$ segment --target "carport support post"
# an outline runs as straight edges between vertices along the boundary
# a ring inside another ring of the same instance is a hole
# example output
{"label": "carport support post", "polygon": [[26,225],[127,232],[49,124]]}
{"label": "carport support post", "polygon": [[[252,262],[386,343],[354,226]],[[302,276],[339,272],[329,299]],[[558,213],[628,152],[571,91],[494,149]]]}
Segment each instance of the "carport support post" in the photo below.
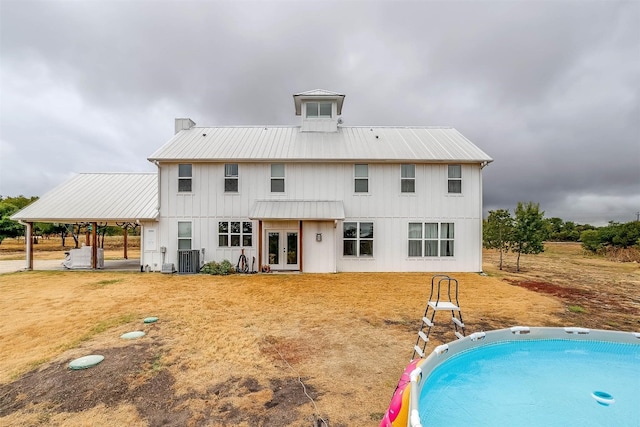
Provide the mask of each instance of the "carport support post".
{"label": "carport support post", "polygon": [[26,252],[26,269],[30,271],[33,270],[33,238],[32,234],[33,224],[32,222],[26,222],[25,234]]}
{"label": "carport support post", "polygon": [[91,263],[92,269],[96,269],[97,267],[97,224],[98,223],[94,222],[92,224],[92,228],[91,233],[92,243],[91,248],[92,246]]}
{"label": "carport support post", "polygon": [[123,228],[124,246],[124,258],[125,260],[128,259],[127,244],[128,246],[128,225],[127,225]]}

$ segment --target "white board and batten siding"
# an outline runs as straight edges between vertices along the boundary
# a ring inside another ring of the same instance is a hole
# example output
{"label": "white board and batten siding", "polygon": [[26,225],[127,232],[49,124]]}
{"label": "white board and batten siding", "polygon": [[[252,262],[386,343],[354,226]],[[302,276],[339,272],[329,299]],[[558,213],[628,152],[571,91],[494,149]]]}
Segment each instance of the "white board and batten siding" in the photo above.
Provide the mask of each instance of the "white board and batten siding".
{"label": "white board and batten siding", "polygon": [[[228,259],[235,265],[242,247],[218,247],[218,221],[248,221],[253,204],[258,200],[310,200],[343,201],[346,222],[359,221],[374,222],[374,255],[370,257],[343,257],[342,221],[302,221],[302,271],[313,272],[358,271],[481,271],[481,258],[477,255],[481,247],[482,195],[481,166],[477,163],[462,164],[462,194],[447,194],[447,163],[417,163],[415,169],[415,193],[402,193],[400,189],[401,176],[400,163],[369,163],[369,193],[354,193],[354,163],[330,162],[273,162],[285,163],[285,193],[270,193],[270,162],[238,163],[238,193],[224,193],[224,163],[192,162],[192,192],[178,192],[178,163],[162,163],[160,167],[161,206],[157,237],[157,251],[144,254],[152,265],[158,265],[158,250],[163,246],[167,248],[166,262],[175,262],[177,251],[177,229],[179,221],[190,221],[192,225],[192,249],[205,249],[204,261]],[[408,257],[408,222],[451,222],[455,224],[455,256],[434,258]],[[258,220],[253,220],[252,247],[244,247],[247,258],[258,257]],[[322,242],[316,241],[316,233],[322,233]]]}

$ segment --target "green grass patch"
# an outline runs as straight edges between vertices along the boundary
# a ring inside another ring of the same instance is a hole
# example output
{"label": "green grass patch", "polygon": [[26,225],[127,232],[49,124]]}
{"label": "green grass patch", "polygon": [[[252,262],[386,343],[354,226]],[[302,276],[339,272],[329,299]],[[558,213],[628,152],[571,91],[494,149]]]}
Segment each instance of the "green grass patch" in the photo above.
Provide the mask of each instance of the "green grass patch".
{"label": "green grass patch", "polygon": [[572,305],[568,306],[568,309],[571,313],[580,314],[586,313],[586,309],[578,305]]}
{"label": "green grass patch", "polygon": [[102,280],[95,283],[93,284],[99,286],[103,286],[117,283],[121,282],[125,279],[111,279],[107,280]]}

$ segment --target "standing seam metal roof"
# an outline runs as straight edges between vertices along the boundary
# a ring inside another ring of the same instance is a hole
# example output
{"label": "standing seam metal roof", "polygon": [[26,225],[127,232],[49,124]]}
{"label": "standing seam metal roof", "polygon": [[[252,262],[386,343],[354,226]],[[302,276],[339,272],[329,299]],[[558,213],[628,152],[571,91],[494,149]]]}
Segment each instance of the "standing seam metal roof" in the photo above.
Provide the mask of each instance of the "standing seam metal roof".
{"label": "standing seam metal roof", "polygon": [[157,174],[153,173],[86,173],[76,175],[68,181],[55,188],[11,217],[14,220],[20,220],[34,222],[45,222],[68,223],[97,221],[102,222],[114,221],[129,222],[137,220],[152,220],[157,218],[158,195]]}
{"label": "standing seam metal roof", "polygon": [[492,162],[491,158],[454,128],[408,127],[339,127],[338,132],[301,132],[299,127],[292,127],[254,126],[256,127],[197,127],[181,131],[149,157],[149,161],[222,161],[226,160],[245,161],[271,161],[275,160],[294,161],[365,161],[370,162],[403,161],[419,163],[440,162],[458,162],[475,163]]}

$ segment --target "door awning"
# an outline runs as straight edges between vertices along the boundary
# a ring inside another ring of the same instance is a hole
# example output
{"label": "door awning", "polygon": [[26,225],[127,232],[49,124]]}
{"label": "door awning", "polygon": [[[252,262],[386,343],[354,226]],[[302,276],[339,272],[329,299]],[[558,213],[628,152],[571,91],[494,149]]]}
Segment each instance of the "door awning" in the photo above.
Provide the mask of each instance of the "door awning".
{"label": "door awning", "polygon": [[341,220],[345,218],[343,202],[339,201],[294,200],[270,200],[266,201],[256,201],[249,214],[249,218],[255,220]]}

